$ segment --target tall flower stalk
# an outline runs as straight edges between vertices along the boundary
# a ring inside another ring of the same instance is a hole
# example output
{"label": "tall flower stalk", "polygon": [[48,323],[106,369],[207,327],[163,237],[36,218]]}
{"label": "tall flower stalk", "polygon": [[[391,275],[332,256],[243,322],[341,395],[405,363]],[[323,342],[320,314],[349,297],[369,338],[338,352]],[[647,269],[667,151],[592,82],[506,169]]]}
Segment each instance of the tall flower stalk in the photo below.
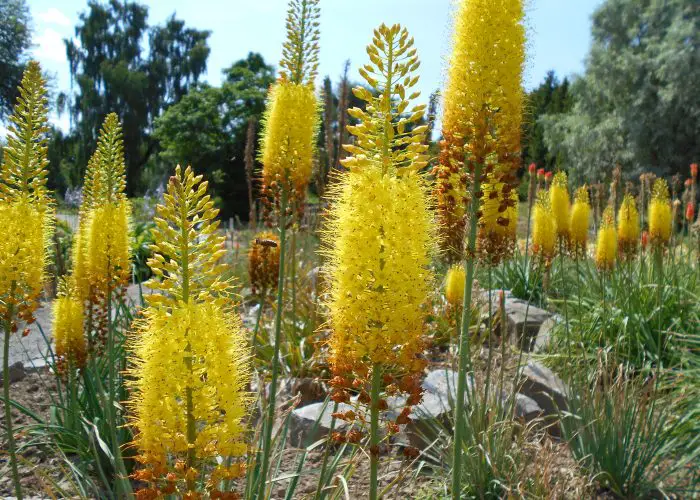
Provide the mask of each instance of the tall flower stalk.
{"label": "tall flower stalk", "polygon": [[[425,180],[420,170],[427,165],[425,137],[427,126],[418,124],[424,117],[425,105],[411,106],[420,93],[411,90],[419,80],[415,72],[420,64],[412,41],[405,27],[380,25],[374,32],[373,42],[366,48],[371,61],[359,70],[370,88],[357,87],[352,90],[358,98],[366,102],[365,111],[354,107],[348,111],[360,123],[347,129],[356,137],[355,144],[343,146],[352,155],[340,162],[348,169],[330,189],[333,202],[324,238],[328,260],[326,271],[330,285],[329,311],[332,334],[330,342],[330,362],[334,377],[331,383],[335,402],[350,402],[350,390],[360,390],[359,402],[369,406],[370,420],[369,444],[370,466],[369,498],[377,499],[378,464],[380,449],[380,412],[387,408],[386,397],[400,393],[408,393],[407,404],[399,415],[387,423],[389,434],[395,433],[400,425],[408,423],[411,406],[419,403],[422,397],[419,379],[424,362],[419,356],[423,349],[424,313],[422,307],[428,298],[431,274],[428,268],[431,248],[434,237]],[[334,436],[338,441],[357,442],[356,430]],[[347,421],[356,421],[357,413],[351,412],[337,416]]]}
{"label": "tall flower stalk", "polygon": [[438,200],[444,190],[453,190],[455,199],[445,216],[441,215],[441,231],[452,231],[452,223],[444,220],[456,220],[461,225],[465,213],[470,221],[467,239],[467,248],[464,252],[464,233],[455,233],[452,251],[456,251],[456,257],[465,261],[465,289],[460,336],[454,455],[451,493],[456,500],[461,494],[461,471],[466,375],[469,353],[469,334],[471,293],[474,271],[478,222],[482,215],[480,208],[483,180],[494,186],[493,195],[500,196],[502,204],[508,204],[520,157],[520,135],[523,103],[522,74],[524,63],[525,30],[522,23],[524,15],[522,0],[462,0],[457,8],[454,24],[453,46],[444,97],[443,138],[440,165],[436,176],[438,180]]}
{"label": "tall flower stalk", "polygon": [[148,485],[136,497],[153,498],[159,495],[176,495],[192,499],[204,488],[212,498],[220,497],[219,484],[245,474],[244,457],[247,452],[243,419],[247,416],[250,396],[244,391],[250,377],[248,350],[241,323],[233,307],[232,282],[224,277],[225,236],[218,234],[217,210],[207,191],[207,184],[188,167],[184,172],[178,167],[169,182],[163,205],[158,205],[154,231],[153,256],[148,263],[155,277],[147,284],[157,293],[147,296],[147,304],[132,340],[131,395],[129,402],[135,434],[134,441],[142,467],[133,476]]}
{"label": "tall flower stalk", "polygon": [[31,322],[46,280],[46,268],[49,261],[54,222],[54,209],[46,187],[47,177],[47,123],[48,101],[46,95],[46,83],[42,76],[39,64],[30,60],[24,73],[19,89],[19,94],[10,123],[4,155],[5,160],[0,171],[0,226],[3,230],[3,235],[0,239],[0,316],[4,333],[3,364],[3,390],[7,439],[16,498],[22,499],[22,490],[19,479],[12,421],[9,388],[9,349],[10,335],[17,332],[20,321]]}
{"label": "tall flower stalk", "polygon": [[269,91],[265,114],[263,118],[260,151],[260,159],[263,165],[261,193],[265,201],[269,220],[273,211],[278,213],[280,253],[273,353],[269,401],[263,428],[263,443],[262,462],[259,466],[259,497],[265,498],[266,482],[270,460],[278,376],[282,321],[284,289],[287,227],[290,216],[301,213],[308,184],[312,176],[313,159],[316,151],[316,140],[320,124],[320,105],[315,94],[314,84],[317,73],[318,59],[319,21],[320,11],[317,0],[290,0],[286,22],[287,39],[283,46],[283,55],[280,65],[282,69],[278,79]]}

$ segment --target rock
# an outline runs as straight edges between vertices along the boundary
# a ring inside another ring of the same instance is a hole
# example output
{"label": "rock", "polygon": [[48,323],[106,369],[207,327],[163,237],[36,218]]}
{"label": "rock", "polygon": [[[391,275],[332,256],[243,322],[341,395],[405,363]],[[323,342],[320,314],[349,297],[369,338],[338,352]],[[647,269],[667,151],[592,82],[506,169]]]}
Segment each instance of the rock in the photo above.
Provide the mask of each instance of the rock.
{"label": "rock", "polygon": [[532,349],[533,345],[542,325],[551,316],[548,312],[519,299],[506,299],[506,317],[509,337],[513,343],[519,344],[521,348],[528,351]]}
{"label": "rock", "polygon": [[[322,382],[317,379],[307,378],[286,378],[278,380],[278,388],[276,398],[276,406],[278,407],[290,401],[298,395],[299,397],[299,406],[305,406],[317,402],[322,402],[326,398],[327,392],[325,387]],[[270,384],[268,383],[266,387],[266,398],[270,396]]]}
{"label": "rock", "polygon": [[[333,419],[332,415],[334,407],[334,403],[330,401],[328,403],[322,402],[315,403],[295,409],[291,412],[289,424],[289,441],[293,447],[305,447],[327,436],[331,427]],[[338,431],[348,429],[348,422],[336,418],[334,429]],[[339,412],[356,411],[354,406],[344,403],[339,403],[337,411]]]}
{"label": "rock", "polygon": [[[529,422],[541,416],[543,412],[542,408],[538,404],[535,400],[521,393],[517,393],[515,399],[515,408],[514,414],[516,418],[522,418],[525,422]],[[505,391],[502,391],[502,396],[503,404],[507,405],[510,394]]]}
{"label": "rock", "polygon": [[547,351],[550,345],[552,332],[556,325],[558,325],[563,320],[557,315],[553,315],[545,320],[540,327],[532,346],[532,350],[537,353]]}
{"label": "rock", "polygon": [[[558,415],[559,411],[565,411],[567,407],[566,399],[568,390],[563,381],[553,372],[548,368],[537,362],[532,360],[527,363],[522,372],[522,376],[520,388],[520,393],[533,399],[539,406],[542,409],[543,415],[551,420]],[[552,426],[551,430],[553,434],[558,434],[559,431],[558,426]]]}
{"label": "rock", "polygon": [[[26,371],[22,362],[18,361],[9,366],[9,380],[10,384],[18,382],[22,380],[26,377]],[[3,380],[2,374],[0,371],[0,382],[4,381]]]}

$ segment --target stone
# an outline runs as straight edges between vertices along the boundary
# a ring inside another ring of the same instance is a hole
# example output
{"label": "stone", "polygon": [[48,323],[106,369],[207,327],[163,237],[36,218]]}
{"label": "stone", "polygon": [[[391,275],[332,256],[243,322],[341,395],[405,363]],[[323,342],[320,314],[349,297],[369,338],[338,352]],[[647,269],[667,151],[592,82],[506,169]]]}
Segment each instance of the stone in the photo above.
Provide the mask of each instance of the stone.
{"label": "stone", "polygon": [[562,320],[560,316],[555,314],[544,321],[541,326],[532,345],[532,351],[538,353],[544,352],[548,350],[550,345],[552,333],[554,329]]}
{"label": "stone", "polygon": [[[321,402],[325,400],[328,391],[320,380],[311,378],[284,378],[278,380],[278,388],[276,398],[276,406],[279,407],[289,402],[294,398],[298,396],[298,406],[305,406],[317,402]],[[269,398],[270,392],[270,382],[266,387],[266,397]]]}
{"label": "stone", "polygon": [[[8,367],[9,375],[8,379],[10,384],[18,382],[22,380],[26,377],[26,371],[22,362],[18,361],[13,363]],[[2,373],[0,371],[0,382],[4,382],[3,381]]]}
{"label": "stone", "polygon": [[[335,420],[334,430],[339,431],[345,430],[349,427],[349,422],[339,419],[333,419],[332,415],[334,407],[334,403],[330,401],[326,402],[319,402],[294,409],[291,413],[289,424],[289,441],[292,446],[299,447],[305,447],[315,442],[328,436],[333,420]],[[357,411],[354,406],[344,403],[339,403],[337,411],[343,413],[351,410]]]}
{"label": "stone", "polygon": [[[529,422],[541,416],[543,411],[536,401],[530,397],[520,393],[516,393],[515,400],[514,416],[517,418],[522,418],[525,422]],[[502,395],[502,400],[504,405],[508,404],[509,393],[503,390]]]}
{"label": "stone", "polygon": [[532,349],[535,341],[542,325],[551,316],[548,312],[532,305],[523,300],[510,298],[506,300],[506,318],[509,337],[514,344],[519,344],[521,349],[528,351]]}
{"label": "stone", "polygon": [[[553,371],[536,361],[530,360],[523,369],[520,387],[520,393],[534,400],[542,410],[543,416],[552,418],[558,416],[559,411],[565,411],[567,408],[567,399],[568,389],[564,383]],[[555,434],[559,429],[553,428]]]}

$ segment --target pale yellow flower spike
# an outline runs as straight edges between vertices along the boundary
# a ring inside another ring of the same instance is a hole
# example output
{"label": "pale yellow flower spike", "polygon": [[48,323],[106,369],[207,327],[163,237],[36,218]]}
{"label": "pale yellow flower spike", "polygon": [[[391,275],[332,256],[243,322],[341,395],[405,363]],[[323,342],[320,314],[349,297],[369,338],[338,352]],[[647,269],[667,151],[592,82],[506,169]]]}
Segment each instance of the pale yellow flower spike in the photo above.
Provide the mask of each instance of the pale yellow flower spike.
{"label": "pale yellow flower spike", "polygon": [[445,287],[445,296],[449,304],[454,307],[462,307],[464,295],[465,275],[465,271],[463,265],[457,264],[450,267],[446,276]]}
{"label": "pale yellow flower spike", "polygon": [[551,213],[550,202],[546,192],[542,190],[538,192],[538,197],[533,210],[533,220],[532,249],[533,253],[540,256],[545,262],[549,262],[556,255],[556,241],[557,243],[556,228]]}
{"label": "pale yellow flower spike", "polygon": [[552,184],[549,190],[550,200],[550,204],[557,234],[559,238],[566,240],[568,239],[570,228],[570,199],[568,189],[568,180],[565,172],[557,172],[554,176]]}

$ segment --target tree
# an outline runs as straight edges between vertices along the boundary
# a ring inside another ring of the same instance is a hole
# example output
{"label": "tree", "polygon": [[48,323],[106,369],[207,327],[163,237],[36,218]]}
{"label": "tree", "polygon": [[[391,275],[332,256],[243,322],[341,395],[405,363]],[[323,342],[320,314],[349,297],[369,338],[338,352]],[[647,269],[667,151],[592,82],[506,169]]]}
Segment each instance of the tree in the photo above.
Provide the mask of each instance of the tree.
{"label": "tree", "polygon": [[200,85],[192,89],[176,104],[169,107],[155,123],[155,137],[160,141],[161,151],[160,156],[168,165],[181,164],[191,164],[196,171],[204,173],[210,182],[210,190],[218,200],[223,216],[240,215],[245,218],[249,212],[245,176],[245,147],[249,118],[254,117],[258,122],[262,115],[268,88],[274,80],[274,69],[267,65],[260,54],[250,53],[246,59],[238,61],[223,71],[225,79],[221,87]]}
{"label": "tree", "polygon": [[0,121],[4,121],[12,112],[18,93],[18,89],[27,60],[27,52],[31,45],[31,32],[30,28],[31,20],[29,9],[25,0],[0,0]]}
{"label": "tree", "polygon": [[556,157],[550,153],[544,141],[544,127],[540,120],[542,116],[568,112],[572,106],[571,96],[569,91],[570,85],[567,78],[560,82],[553,71],[549,71],[544,80],[538,87],[527,94],[526,99],[526,105],[527,115],[523,122],[524,124],[522,138],[522,156],[524,164],[536,163],[538,167],[554,170],[556,164]]}
{"label": "tree", "polygon": [[[133,195],[140,187],[139,183],[143,168],[157,149],[157,143],[151,135],[153,123],[167,107],[179,101],[198,80],[206,68],[206,62],[210,51],[207,42],[210,32],[185,27],[185,23],[172,15],[163,26],[148,27],[148,7],[134,2],[111,0],[106,4],[91,0],[88,4],[88,10],[80,15],[80,21],[75,30],[77,41],[65,40],[72,81],[75,91],[69,100],[70,111],[82,146],[82,157],[77,160],[79,165],[86,165],[88,156],[94,148],[100,125],[108,113],[116,112],[124,126],[124,143],[127,166],[128,194]],[[145,53],[145,38],[150,49]]]}
{"label": "tree", "polygon": [[577,177],[591,180],[609,172],[618,163],[626,176],[632,176],[648,170],[663,176],[685,171],[689,163],[697,161],[700,156],[700,96],[696,90],[696,82],[700,81],[700,4],[695,0],[607,0],[594,12],[592,32],[593,42],[586,63],[585,74],[571,85],[575,103],[571,113],[542,117],[546,146],[555,154],[561,154],[564,162]]}

